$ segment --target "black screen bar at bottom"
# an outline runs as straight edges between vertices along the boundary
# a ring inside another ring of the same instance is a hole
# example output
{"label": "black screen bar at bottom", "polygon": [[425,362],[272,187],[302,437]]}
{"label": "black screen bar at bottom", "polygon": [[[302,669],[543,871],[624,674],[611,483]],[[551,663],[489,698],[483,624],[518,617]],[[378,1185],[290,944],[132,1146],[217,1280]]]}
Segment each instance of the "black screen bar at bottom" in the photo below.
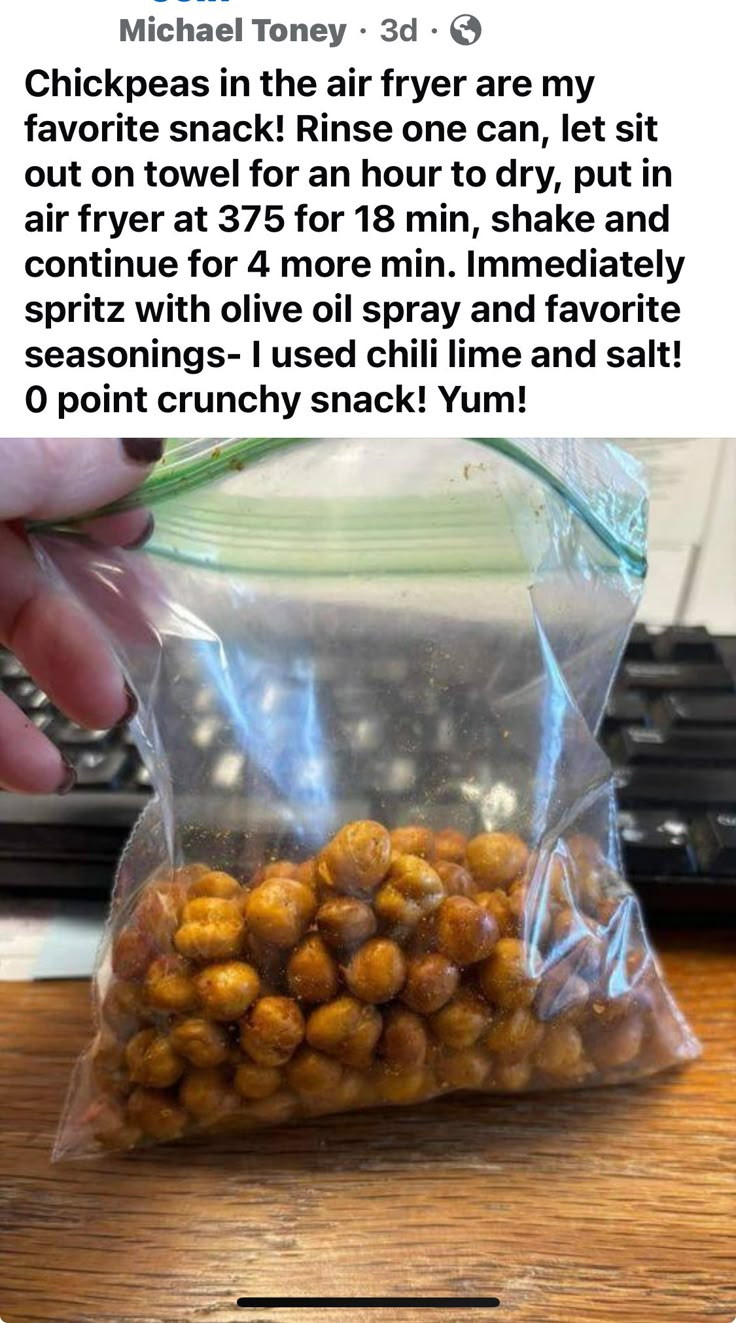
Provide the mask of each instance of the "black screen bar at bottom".
{"label": "black screen bar at bottom", "polygon": [[237,1300],[238,1307],[247,1308],[310,1308],[314,1309],[363,1307],[364,1308],[406,1308],[413,1307],[443,1309],[472,1308],[495,1308],[500,1306],[500,1299],[493,1297],[376,1297],[242,1297]]}

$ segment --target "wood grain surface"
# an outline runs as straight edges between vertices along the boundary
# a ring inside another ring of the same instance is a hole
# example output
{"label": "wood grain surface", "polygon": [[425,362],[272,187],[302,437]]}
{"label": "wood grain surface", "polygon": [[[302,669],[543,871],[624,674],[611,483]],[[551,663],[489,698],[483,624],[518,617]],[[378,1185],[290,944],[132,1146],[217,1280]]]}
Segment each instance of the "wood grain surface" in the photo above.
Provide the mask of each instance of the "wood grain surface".
{"label": "wood grain surface", "polygon": [[[704,1058],[679,1074],[616,1090],[510,1100],[467,1100],[318,1121],[237,1141],[164,1148],[132,1157],[50,1167],[49,1150],[72,1063],[89,1030],[86,984],[0,985],[0,1316],[5,1323],[174,1323],[313,1323],[315,1319],[468,1323],[508,1317],[523,1323],[731,1323],[736,1313],[736,950],[732,934],[693,934],[659,939],[671,985],[704,1044]],[[501,1308],[487,1311],[459,1304],[451,1309],[242,1309],[239,1296],[350,1295],[499,1295]]]}

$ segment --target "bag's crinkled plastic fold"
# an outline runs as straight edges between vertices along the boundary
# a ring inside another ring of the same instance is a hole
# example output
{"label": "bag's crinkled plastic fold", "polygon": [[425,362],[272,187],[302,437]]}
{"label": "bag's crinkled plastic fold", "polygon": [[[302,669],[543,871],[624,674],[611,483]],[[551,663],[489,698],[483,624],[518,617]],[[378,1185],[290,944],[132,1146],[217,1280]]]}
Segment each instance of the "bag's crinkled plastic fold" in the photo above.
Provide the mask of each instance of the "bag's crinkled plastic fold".
{"label": "bag's crinkled plastic fold", "polygon": [[67,1157],[377,1105],[415,1103],[457,1089],[508,1093],[630,1080],[692,1058],[698,1046],[664,986],[635,900],[622,878],[610,767],[594,736],[637,603],[645,569],[646,496],[637,465],[603,441],[491,441],[174,441],[135,501],[155,507],[157,532],[144,552],[102,549],[68,527],[36,531],[34,546],[49,577],[96,612],[140,702],[134,732],[156,791],[124,850],[94,984],[95,1038],[76,1069],[54,1155]]}

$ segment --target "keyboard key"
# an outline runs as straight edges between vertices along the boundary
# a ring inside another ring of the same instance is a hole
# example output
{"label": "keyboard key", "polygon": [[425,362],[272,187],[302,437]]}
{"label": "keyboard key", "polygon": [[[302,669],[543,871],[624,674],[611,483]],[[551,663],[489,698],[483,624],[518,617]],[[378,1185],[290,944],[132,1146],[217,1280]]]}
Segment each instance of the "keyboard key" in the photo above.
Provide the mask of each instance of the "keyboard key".
{"label": "keyboard key", "polygon": [[649,876],[662,875],[681,875],[693,872],[693,863],[689,848],[688,825],[684,818],[673,813],[669,814],[652,811],[624,812],[619,815],[619,824],[626,868],[630,874]]}
{"label": "keyboard key", "polygon": [[59,717],[54,719],[53,723],[48,732],[51,738],[60,745],[72,748],[79,746],[86,746],[90,747],[99,746],[110,741],[111,737],[111,730],[88,730],[71,721]]}
{"label": "keyboard key", "polygon": [[720,727],[728,726],[736,728],[736,695],[702,695],[678,694],[667,694],[656,700],[652,707],[652,715],[657,725],[662,729],[711,726]]}
{"label": "keyboard key", "polygon": [[654,660],[654,646],[656,635],[644,624],[637,622],[633,626],[627,642],[625,653],[627,660],[647,661]]}
{"label": "keyboard key", "polygon": [[645,722],[648,714],[647,704],[643,695],[635,690],[629,690],[616,687],[612,690],[605,716],[606,722],[615,725]]}
{"label": "keyboard key", "polygon": [[27,672],[19,660],[12,654],[4,650],[0,650],[0,679],[5,680],[20,678],[27,678]]}
{"label": "keyboard key", "polygon": [[118,787],[129,764],[129,755],[125,749],[114,749],[110,751],[86,749],[72,758],[77,775],[77,784],[80,788],[100,790]]}
{"label": "keyboard key", "polygon": [[673,732],[665,732],[652,728],[629,726],[618,731],[611,742],[610,749],[616,760],[628,764],[662,764],[683,762],[715,764],[734,764],[734,791],[736,796],[736,730],[689,727]]}
{"label": "keyboard key", "polygon": [[714,770],[707,768],[636,767],[621,769],[614,775],[621,809],[634,809],[642,806],[692,806],[693,810],[715,808],[736,811],[736,775],[732,769]]}
{"label": "keyboard key", "polygon": [[627,686],[647,691],[700,690],[733,692],[735,687],[734,679],[722,663],[638,662],[624,662],[621,672],[621,682]]}
{"label": "keyboard key", "polygon": [[655,637],[653,649],[655,660],[685,662],[707,662],[720,660],[718,650],[712,637],[703,626],[686,627],[682,626],[674,626],[664,630]]}
{"label": "keyboard key", "polygon": [[710,813],[692,823],[692,838],[699,866],[702,871],[717,876],[736,876],[736,813]]}
{"label": "keyboard key", "polygon": [[48,707],[49,703],[48,696],[29,678],[9,681],[4,687],[7,694],[23,711],[28,713]]}

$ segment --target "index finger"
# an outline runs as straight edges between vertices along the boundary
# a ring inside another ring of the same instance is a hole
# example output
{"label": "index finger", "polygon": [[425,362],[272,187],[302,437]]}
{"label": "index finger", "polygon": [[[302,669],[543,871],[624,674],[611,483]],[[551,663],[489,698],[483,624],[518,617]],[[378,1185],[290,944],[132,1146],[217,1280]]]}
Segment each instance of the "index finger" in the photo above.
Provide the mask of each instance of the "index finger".
{"label": "index finger", "polygon": [[92,511],[129,493],[145,479],[151,466],[163,454],[163,441],[151,439],[126,440],[118,438],[67,439],[53,438],[0,438],[0,520],[64,518]]}

